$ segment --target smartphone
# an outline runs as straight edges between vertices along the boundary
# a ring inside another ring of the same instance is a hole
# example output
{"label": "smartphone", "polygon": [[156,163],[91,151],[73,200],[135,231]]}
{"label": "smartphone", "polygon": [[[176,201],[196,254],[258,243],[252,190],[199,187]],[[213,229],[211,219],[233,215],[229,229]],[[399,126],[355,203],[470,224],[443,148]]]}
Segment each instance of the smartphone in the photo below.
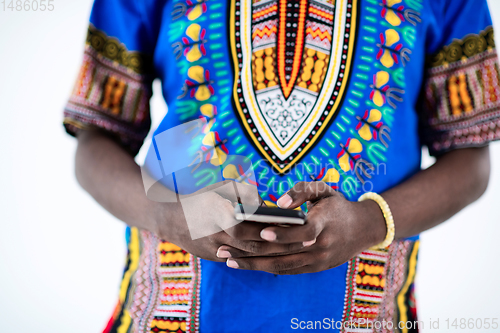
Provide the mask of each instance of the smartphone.
{"label": "smartphone", "polygon": [[304,225],[306,221],[306,215],[303,211],[287,209],[265,207],[245,206],[241,205],[236,205],[234,212],[236,220],[239,221],[247,221],[275,224]]}

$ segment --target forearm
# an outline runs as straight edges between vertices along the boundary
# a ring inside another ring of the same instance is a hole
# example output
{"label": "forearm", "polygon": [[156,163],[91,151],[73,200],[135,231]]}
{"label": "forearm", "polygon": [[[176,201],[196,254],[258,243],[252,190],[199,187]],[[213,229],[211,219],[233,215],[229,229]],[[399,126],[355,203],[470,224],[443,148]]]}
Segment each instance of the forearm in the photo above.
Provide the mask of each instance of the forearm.
{"label": "forearm", "polygon": [[82,131],[78,136],[78,146],[76,154],[75,169],[77,179],[83,188],[101,205],[112,214],[129,225],[151,231],[158,232],[154,214],[157,203],[149,200],[145,195],[140,168],[129,154],[113,140],[102,133]]}
{"label": "forearm", "polygon": [[[421,171],[403,183],[381,194],[390,206],[393,215],[396,229],[396,239],[414,236],[445,221],[481,196],[486,189],[488,183],[490,170],[489,149],[486,147],[482,148],[459,149],[446,154],[439,158],[434,165],[427,169]],[[383,219],[379,219],[376,232],[383,238],[385,237],[385,225]],[[381,216],[380,212],[377,216]]]}

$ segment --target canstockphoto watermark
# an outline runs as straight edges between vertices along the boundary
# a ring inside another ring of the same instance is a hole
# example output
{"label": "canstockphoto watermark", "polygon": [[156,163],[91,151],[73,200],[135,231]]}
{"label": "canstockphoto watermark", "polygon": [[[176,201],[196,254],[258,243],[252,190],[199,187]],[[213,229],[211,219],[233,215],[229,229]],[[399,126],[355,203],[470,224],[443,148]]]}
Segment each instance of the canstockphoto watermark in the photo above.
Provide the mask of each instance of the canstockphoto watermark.
{"label": "canstockphoto watermark", "polygon": [[367,320],[363,318],[356,321],[341,321],[330,318],[325,318],[321,320],[301,320],[298,318],[291,318],[290,327],[295,330],[325,330],[356,329],[361,328],[381,330],[405,329],[412,330],[416,329],[421,330],[425,329],[429,330],[452,329],[456,331],[465,330],[497,330],[499,326],[498,318],[430,318],[427,320],[403,321],[396,322],[386,320],[378,321]]}
{"label": "canstockphoto watermark", "polygon": [[415,328],[422,329],[424,326],[423,322],[417,321],[410,321],[404,322],[402,321],[396,324],[391,321],[381,320],[383,321],[368,321],[363,318],[356,321],[348,321],[336,320],[332,318],[325,318],[321,320],[301,320],[297,318],[292,318],[291,321],[290,328],[296,330],[329,330],[352,329],[364,328],[381,330],[379,329],[386,329],[391,330],[395,328],[401,329],[406,328],[411,329]]}

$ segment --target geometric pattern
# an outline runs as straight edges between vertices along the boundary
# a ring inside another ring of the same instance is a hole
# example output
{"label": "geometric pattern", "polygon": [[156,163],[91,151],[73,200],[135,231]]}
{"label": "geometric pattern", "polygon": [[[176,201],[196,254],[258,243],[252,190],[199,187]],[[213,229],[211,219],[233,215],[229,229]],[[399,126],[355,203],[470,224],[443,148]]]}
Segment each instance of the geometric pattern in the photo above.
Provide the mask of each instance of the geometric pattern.
{"label": "geometric pattern", "polygon": [[394,329],[400,321],[416,320],[414,305],[409,306],[413,290],[413,285],[415,274],[419,241],[402,240],[393,242],[387,249],[365,251],[352,259],[348,263],[348,271],[346,279],[346,289],[344,306],[343,325],[341,332],[373,332],[375,327],[377,332],[395,332],[388,324],[390,329],[380,330],[378,325],[384,321],[387,323],[391,322]]}
{"label": "geometric pattern", "polygon": [[450,45],[445,47],[433,57],[433,66],[428,71],[428,78],[425,88],[425,102],[422,109],[425,121],[422,125],[422,138],[432,154],[438,154],[454,148],[480,146],[489,141],[500,138],[500,75],[497,55],[491,27],[477,35],[469,35],[462,41],[456,40]]}
{"label": "geometric pattern", "polygon": [[236,79],[234,89],[234,100],[242,123],[255,145],[275,170],[284,173],[294,165],[310,149],[333,118],[340,103],[349,77],[356,30],[357,0],[338,0],[334,2],[321,0],[297,0],[289,1],[267,0],[256,1],[244,0],[233,0],[230,13],[231,43]]}
{"label": "geometric pattern", "polygon": [[147,72],[142,72],[150,67],[145,63],[147,58],[134,52],[128,52],[123,45],[90,26],[82,65],[72,93],[64,111],[64,124],[68,133],[72,135],[83,129],[103,129],[114,135],[129,152],[135,155],[141,146],[150,128],[149,101],[152,94],[151,87],[151,75]]}

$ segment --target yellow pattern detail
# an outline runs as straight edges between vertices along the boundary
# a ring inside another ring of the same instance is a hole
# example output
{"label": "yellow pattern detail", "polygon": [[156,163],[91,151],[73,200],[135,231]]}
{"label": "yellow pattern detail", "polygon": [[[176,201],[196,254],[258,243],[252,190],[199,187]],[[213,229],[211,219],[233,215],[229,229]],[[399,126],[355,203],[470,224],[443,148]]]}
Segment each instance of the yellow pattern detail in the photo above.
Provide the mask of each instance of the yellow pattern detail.
{"label": "yellow pattern detail", "polygon": [[[416,240],[409,259],[409,266],[408,275],[404,285],[403,286],[397,297],[397,304],[399,309],[400,317],[400,322],[406,323],[408,319],[407,316],[407,308],[405,302],[405,296],[411,284],[414,280],[416,272],[417,256],[419,248],[420,241]],[[402,333],[407,333],[408,329],[404,327],[402,329]]]}

